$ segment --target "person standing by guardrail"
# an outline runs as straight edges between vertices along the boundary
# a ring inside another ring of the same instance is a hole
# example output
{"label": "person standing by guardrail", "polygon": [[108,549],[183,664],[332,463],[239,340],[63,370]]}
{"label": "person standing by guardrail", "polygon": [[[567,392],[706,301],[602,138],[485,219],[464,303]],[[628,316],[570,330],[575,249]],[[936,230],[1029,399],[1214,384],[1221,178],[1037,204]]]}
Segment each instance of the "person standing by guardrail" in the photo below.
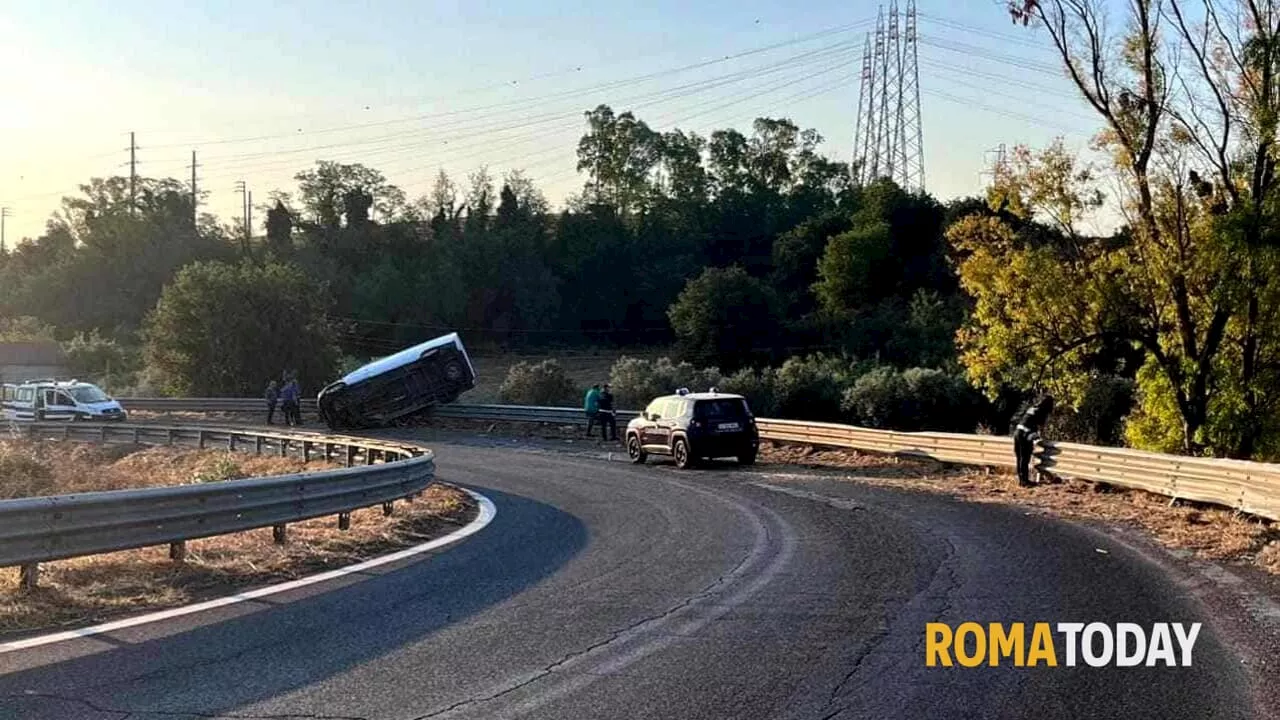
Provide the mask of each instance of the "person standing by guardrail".
{"label": "person standing by guardrail", "polygon": [[297,426],[301,425],[301,418],[299,402],[300,396],[300,390],[296,379],[291,378],[281,391],[282,408],[285,414],[286,422],[289,426]]}
{"label": "person standing by guardrail", "polygon": [[273,425],[274,416],[280,393],[276,381],[270,380],[263,395],[267,405],[267,425]]}
{"label": "person standing by guardrail", "polygon": [[614,399],[609,383],[605,383],[597,401],[598,406],[597,417],[600,423],[602,436],[604,442],[617,441],[617,428],[614,405]]}
{"label": "person standing by guardrail", "polygon": [[588,419],[587,436],[591,436],[598,414],[599,406],[600,388],[600,384],[593,384],[586,394],[584,400],[584,410]]}
{"label": "person standing by guardrail", "polygon": [[1042,394],[1023,414],[1019,419],[1014,432],[1014,448],[1019,486],[1026,487],[1033,485],[1030,479],[1030,467],[1035,445],[1042,440],[1040,432],[1054,406],[1054,398],[1048,394]]}

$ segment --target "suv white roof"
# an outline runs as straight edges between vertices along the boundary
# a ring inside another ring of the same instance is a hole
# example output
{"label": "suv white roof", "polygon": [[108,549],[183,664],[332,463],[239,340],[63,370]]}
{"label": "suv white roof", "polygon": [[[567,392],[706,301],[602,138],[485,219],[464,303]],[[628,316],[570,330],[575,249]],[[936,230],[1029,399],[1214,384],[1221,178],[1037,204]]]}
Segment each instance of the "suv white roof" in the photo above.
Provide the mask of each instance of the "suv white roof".
{"label": "suv white roof", "polygon": [[702,392],[698,393],[687,393],[682,395],[677,393],[662,397],[680,398],[696,400],[729,399],[745,399],[745,397],[739,394],[715,392]]}

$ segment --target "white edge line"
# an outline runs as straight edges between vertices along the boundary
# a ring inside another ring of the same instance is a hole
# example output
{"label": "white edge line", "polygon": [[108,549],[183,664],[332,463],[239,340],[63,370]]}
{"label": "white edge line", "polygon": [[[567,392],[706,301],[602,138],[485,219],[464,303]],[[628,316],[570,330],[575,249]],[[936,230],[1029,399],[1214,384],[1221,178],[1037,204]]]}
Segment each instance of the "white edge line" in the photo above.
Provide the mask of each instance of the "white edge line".
{"label": "white edge line", "polygon": [[492,501],[483,495],[465,488],[458,488],[477,501],[480,508],[478,516],[465,526],[445,536],[402,550],[345,567],[211,600],[79,629],[66,631],[0,644],[0,654],[96,635],[192,614],[284,592],[361,572],[368,569],[384,565],[452,544],[480,531],[496,517],[496,509]]}

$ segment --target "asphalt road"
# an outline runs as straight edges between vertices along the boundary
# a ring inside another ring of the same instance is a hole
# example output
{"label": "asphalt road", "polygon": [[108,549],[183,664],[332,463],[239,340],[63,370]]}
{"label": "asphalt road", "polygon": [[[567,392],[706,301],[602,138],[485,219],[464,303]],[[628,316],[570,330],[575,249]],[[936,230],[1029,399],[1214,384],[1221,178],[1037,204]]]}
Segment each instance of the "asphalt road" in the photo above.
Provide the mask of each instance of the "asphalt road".
{"label": "asphalt road", "polygon": [[[0,655],[0,718],[83,720],[250,718],[364,718],[370,720],[445,718],[768,718],[772,720],[850,718],[1246,718],[1258,716],[1240,660],[1213,625],[1213,615],[1142,555],[1094,531],[1005,509],[822,479],[722,468],[686,472],[545,451],[437,443],[440,478],[476,489],[494,500],[498,516],[484,531],[448,550],[353,578],[112,634]],[[1204,622],[1191,668],[928,668],[924,661],[925,622]]]}

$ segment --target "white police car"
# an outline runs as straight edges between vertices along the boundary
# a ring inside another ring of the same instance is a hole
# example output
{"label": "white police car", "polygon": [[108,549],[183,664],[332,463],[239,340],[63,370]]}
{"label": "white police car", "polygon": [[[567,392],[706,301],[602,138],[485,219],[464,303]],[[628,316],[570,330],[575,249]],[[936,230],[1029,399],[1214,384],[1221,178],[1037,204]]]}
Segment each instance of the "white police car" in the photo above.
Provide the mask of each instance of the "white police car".
{"label": "white police car", "polygon": [[4,385],[2,392],[4,419],[12,421],[127,421],[127,413],[119,403],[94,384],[73,380],[46,379]]}

